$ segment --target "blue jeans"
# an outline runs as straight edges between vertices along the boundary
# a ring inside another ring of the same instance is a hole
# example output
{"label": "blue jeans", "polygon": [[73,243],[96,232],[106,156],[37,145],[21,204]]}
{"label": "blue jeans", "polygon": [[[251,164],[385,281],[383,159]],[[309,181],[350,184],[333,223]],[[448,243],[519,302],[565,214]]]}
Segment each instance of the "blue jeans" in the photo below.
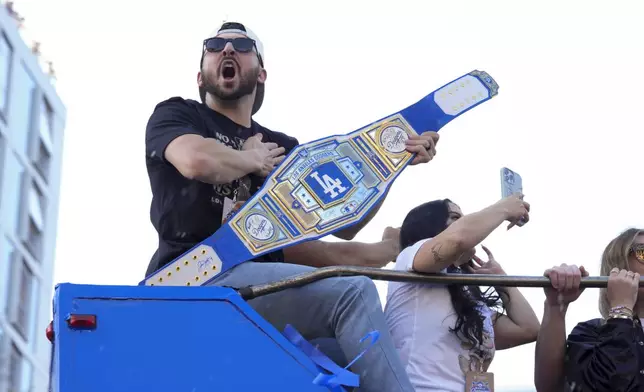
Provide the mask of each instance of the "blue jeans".
{"label": "blue jeans", "polygon": [[[410,392],[414,391],[391,338],[383,313],[378,293],[374,284],[368,277],[358,277],[337,277],[324,279],[298,288],[289,289],[253,299],[248,302],[257,312],[281,332],[288,323],[292,325],[308,340],[324,338],[335,338],[345,358],[351,360],[363,350],[367,342],[358,343],[369,332],[376,330],[380,332],[380,339],[350,369],[360,376],[360,391],[371,392]],[[235,267],[214,280],[210,285],[238,287],[268,283],[315,270],[311,267],[284,263],[266,263],[246,262]],[[329,355],[332,359],[339,360],[338,355]],[[319,348],[325,350],[324,345]]]}

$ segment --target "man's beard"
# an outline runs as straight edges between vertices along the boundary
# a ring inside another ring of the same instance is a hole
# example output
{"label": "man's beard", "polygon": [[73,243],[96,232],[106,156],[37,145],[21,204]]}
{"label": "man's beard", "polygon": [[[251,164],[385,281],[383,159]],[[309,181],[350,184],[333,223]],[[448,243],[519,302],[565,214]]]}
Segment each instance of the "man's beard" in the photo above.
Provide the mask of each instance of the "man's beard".
{"label": "man's beard", "polygon": [[[260,69],[258,68],[248,70],[243,74],[239,75],[239,84],[237,88],[229,92],[216,83],[211,76],[202,71],[202,74],[206,76],[203,80],[203,88],[206,93],[210,93],[220,101],[236,101],[245,96],[252,94],[255,89],[257,84],[257,79]],[[215,78],[218,78],[218,75],[211,75]]]}

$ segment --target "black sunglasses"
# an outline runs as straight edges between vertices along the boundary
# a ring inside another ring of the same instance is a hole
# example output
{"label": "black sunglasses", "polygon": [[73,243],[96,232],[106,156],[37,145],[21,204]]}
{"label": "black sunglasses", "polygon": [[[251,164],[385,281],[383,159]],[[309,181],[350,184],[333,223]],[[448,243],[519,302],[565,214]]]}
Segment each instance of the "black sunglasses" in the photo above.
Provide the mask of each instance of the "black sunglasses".
{"label": "black sunglasses", "polygon": [[632,245],[629,251],[629,254],[633,254],[639,262],[640,262],[644,263],[644,244],[635,244],[633,245]]}
{"label": "black sunglasses", "polygon": [[252,51],[255,47],[255,41],[252,39],[247,37],[227,38],[218,37],[208,38],[209,39],[204,40],[204,46],[206,50],[213,52],[218,52],[222,51],[229,42],[232,44],[235,50],[240,52],[245,53]]}
{"label": "black sunglasses", "polygon": [[[234,49],[242,53],[248,53],[255,49],[258,57],[260,66],[264,67],[263,61],[256,46],[256,42],[252,39],[247,37],[227,38],[217,37],[213,37],[204,40],[204,50],[211,52],[221,52],[225,47],[228,42],[232,43]],[[203,61],[203,55],[202,58]]]}

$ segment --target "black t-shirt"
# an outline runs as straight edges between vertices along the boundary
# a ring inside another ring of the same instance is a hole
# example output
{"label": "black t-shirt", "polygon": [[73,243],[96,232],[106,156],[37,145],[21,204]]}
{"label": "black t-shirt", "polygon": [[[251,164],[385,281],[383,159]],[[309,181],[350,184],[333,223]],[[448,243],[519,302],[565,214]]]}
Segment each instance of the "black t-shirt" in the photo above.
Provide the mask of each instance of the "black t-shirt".
{"label": "black t-shirt", "polygon": [[[161,268],[211,235],[221,226],[224,202],[225,198],[233,199],[235,189],[240,186],[240,180],[229,184],[213,185],[183,177],[172,164],[165,160],[165,149],[172,140],[184,134],[196,134],[209,138],[213,138],[230,147],[239,150],[247,138],[257,133],[263,133],[263,142],[273,142],[285,148],[287,153],[299,144],[297,139],[270,130],[253,121],[250,128],[243,127],[223,115],[196,101],[178,97],[174,97],[157,104],[149,120],[146,130],[146,164],[152,191],[152,198],[150,214],[152,223],[158,233],[159,245],[150,262],[146,276]],[[250,187],[251,195],[258,191],[264,182],[263,178],[250,174],[244,180]],[[259,256],[255,261],[283,261],[283,253],[279,251]]]}

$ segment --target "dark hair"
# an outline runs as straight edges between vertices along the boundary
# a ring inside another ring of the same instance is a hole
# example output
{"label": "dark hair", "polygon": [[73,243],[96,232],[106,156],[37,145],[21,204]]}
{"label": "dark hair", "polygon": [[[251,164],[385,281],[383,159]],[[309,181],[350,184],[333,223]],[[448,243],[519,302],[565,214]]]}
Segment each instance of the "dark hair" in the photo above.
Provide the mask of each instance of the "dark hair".
{"label": "dark hair", "polygon": [[[483,333],[484,317],[478,309],[480,302],[491,308],[495,308],[504,311],[504,305],[500,297],[493,289],[489,288],[484,292],[477,286],[468,286],[452,284],[447,286],[457,318],[455,325],[450,331],[475,346],[483,342]],[[441,199],[428,202],[414,208],[407,214],[400,231],[400,249],[404,249],[422,240],[435,237],[447,228],[447,222],[449,215],[449,203],[454,203],[448,199]],[[456,266],[452,265],[446,269],[450,273],[467,273]]]}

